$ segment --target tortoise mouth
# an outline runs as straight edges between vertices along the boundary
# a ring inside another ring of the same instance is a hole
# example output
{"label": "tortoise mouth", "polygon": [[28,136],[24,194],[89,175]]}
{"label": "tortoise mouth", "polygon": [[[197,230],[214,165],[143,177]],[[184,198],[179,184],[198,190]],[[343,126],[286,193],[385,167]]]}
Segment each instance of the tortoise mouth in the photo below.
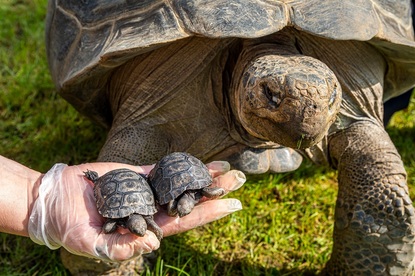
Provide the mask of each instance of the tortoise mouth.
{"label": "tortoise mouth", "polygon": [[333,72],[323,63],[310,57],[298,55],[283,56],[279,55],[263,55],[254,59],[246,66],[236,87],[234,107],[238,118],[243,127],[250,135],[286,146],[294,148],[305,148],[310,147],[320,142],[327,133],[329,128],[335,119],[340,107],[341,95],[341,88]]}

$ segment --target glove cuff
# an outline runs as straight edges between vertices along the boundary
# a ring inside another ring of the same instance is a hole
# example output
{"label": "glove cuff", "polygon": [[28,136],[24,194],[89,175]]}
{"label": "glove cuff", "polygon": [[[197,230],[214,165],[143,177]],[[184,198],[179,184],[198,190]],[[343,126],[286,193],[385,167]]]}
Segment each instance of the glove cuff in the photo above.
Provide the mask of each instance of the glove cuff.
{"label": "glove cuff", "polygon": [[41,183],[39,187],[38,197],[35,201],[31,212],[28,225],[28,229],[29,235],[31,240],[36,243],[41,245],[45,245],[51,249],[57,249],[62,246],[54,241],[53,237],[48,234],[48,227],[53,227],[52,222],[48,221],[48,215],[46,206],[48,198],[48,196],[53,189],[55,185],[59,185],[64,168],[68,165],[59,163],[53,166],[42,178]]}

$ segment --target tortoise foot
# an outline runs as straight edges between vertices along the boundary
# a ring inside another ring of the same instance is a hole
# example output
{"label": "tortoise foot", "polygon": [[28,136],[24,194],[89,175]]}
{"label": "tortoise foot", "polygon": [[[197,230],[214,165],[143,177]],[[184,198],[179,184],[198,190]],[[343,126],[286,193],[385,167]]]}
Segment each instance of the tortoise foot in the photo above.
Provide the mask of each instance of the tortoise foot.
{"label": "tortoise foot", "polygon": [[213,187],[206,187],[202,189],[202,195],[211,199],[214,199],[224,195],[225,194],[225,190],[223,188]]}
{"label": "tortoise foot", "polygon": [[[279,173],[292,171],[297,169],[302,164],[302,156],[294,150],[286,147],[280,147],[282,148],[270,149],[264,149],[244,148],[224,158],[231,164],[231,166],[235,169],[242,171],[247,174],[261,174],[269,172],[274,173]],[[217,160],[222,160],[222,158]]]}
{"label": "tortoise foot", "polygon": [[107,219],[107,220],[104,224],[102,228],[104,233],[108,234],[111,233],[115,232],[116,228],[117,230],[118,223],[116,219]]}
{"label": "tortoise foot", "polygon": [[128,219],[126,223],[126,225],[130,232],[141,237],[142,237],[145,235],[147,228],[147,224],[145,220],[142,215],[136,214],[131,214]]}

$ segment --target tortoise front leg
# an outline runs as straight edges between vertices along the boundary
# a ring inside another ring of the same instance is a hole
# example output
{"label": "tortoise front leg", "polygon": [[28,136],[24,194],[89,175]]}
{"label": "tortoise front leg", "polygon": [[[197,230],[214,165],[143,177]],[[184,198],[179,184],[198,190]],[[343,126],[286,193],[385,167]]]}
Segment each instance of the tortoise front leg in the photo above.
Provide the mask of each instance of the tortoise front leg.
{"label": "tortoise front leg", "polygon": [[141,237],[143,237],[145,234],[147,229],[147,225],[146,221],[143,217],[142,215],[133,213],[128,218],[126,222],[126,225],[130,232]]}
{"label": "tortoise front leg", "polygon": [[143,216],[143,217],[145,220],[146,221],[148,230],[153,231],[151,232],[155,233],[155,234],[159,241],[161,241],[163,237],[163,230],[158,226],[154,220],[153,216],[149,215],[146,216]]}
{"label": "tortoise front leg", "polygon": [[406,180],[406,174],[400,156],[383,127],[367,122],[360,122],[352,125],[348,128],[331,136],[329,140],[329,149],[331,158],[338,171],[339,190],[336,204],[333,252],[324,272],[331,275],[413,275],[414,269],[415,217],[412,202],[409,196]]}
{"label": "tortoise front leg", "polygon": [[202,197],[202,193],[198,191],[194,191],[190,190],[185,192],[178,198],[177,205],[177,212],[180,218],[187,215],[192,211],[194,207],[199,201]]}
{"label": "tortoise front leg", "polygon": [[[167,208],[168,215],[173,217],[179,215],[179,217],[182,217],[188,215],[193,209],[195,205],[199,202],[202,197],[202,192],[198,191],[189,190],[184,192],[181,196],[173,200],[168,203]],[[218,192],[223,195],[224,191],[223,189],[222,189],[218,189],[214,191]]]}
{"label": "tortoise front leg", "polygon": [[178,198],[174,199],[168,202],[167,207],[167,212],[169,216],[173,217],[177,216],[177,208]]}
{"label": "tortoise front leg", "polygon": [[223,188],[215,187],[206,187],[202,189],[201,192],[202,195],[208,198],[213,199],[223,196],[225,194],[225,190]]}
{"label": "tortoise front leg", "polygon": [[117,230],[118,223],[118,219],[107,219],[104,224],[102,228],[104,233],[108,234],[111,233],[115,232],[116,228]]}

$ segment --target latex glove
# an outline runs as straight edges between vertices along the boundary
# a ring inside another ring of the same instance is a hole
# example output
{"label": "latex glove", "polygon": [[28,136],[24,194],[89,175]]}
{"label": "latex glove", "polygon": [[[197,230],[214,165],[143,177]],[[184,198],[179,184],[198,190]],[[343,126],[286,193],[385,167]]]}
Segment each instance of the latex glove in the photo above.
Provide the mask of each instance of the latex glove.
{"label": "latex glove", "polygon": [[[110,261],[120,261],[132,258],[141,254],[150,252],[159,248],[160,244],[154,233],[148,230],[143,238],[122,229],[110,234],[103,234],[102,227],[105,220],[98,212],[95,201],[92,182],[86,179],[83,172],[89,170],[96,171],[100,176],[109,171],[120,168],[128,168],[140,173],[148,174],[153,166],[144,166],[138,167],[115,163],[91,163],[74,166],[67,166],[63,164],[57,164],[45,174],[39,188],[39,195],[34,204],[31,213],[28,226],[30,238],[36,243],[47,246],[52,249],[56,249],[62,246],[73,254]],[[155,221],[163,230],[165,237],[174,234],[180,233],[223,217],[242,208],[240,201],[233,199],[215,199],[202,202],[196,206],[190,214],[181,218],[171,218],[161,209],[155,216]],[[239,171],[229,171],[229,164],[225,162],[214,162],[207,165],[214,179],[213,186],[223,187],[227,192],[235,190],[242,186],[245,181],[245,175]]]}

